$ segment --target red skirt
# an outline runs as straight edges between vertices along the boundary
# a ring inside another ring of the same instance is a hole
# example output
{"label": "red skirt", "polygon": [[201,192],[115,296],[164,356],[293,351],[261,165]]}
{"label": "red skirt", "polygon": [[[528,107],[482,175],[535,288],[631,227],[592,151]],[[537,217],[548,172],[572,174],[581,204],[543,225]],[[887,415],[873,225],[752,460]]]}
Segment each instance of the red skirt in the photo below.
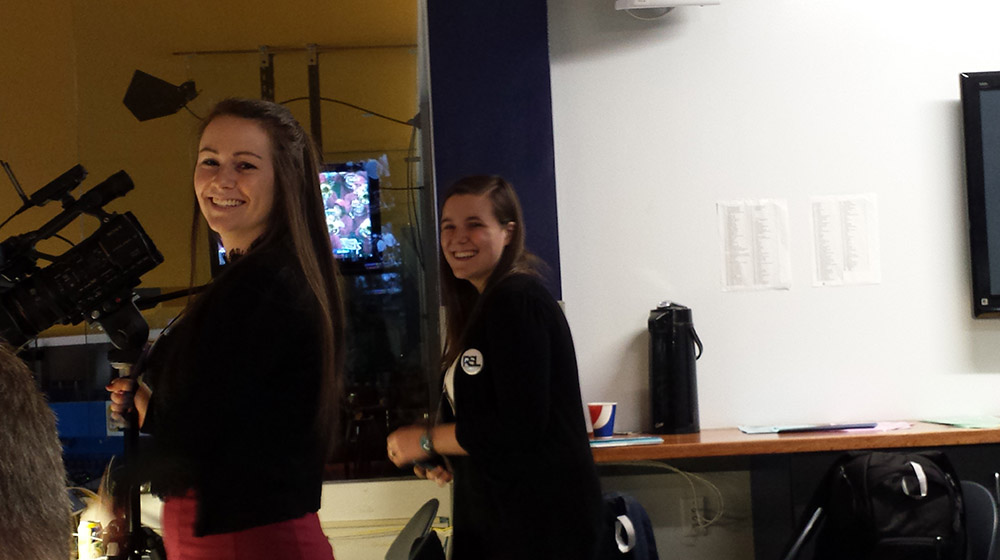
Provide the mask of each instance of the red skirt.
{"label": "red skirt", "polygon": [[197,508],[197,499],[189,497],[168,497],[165,502],[162,517],[164,546],[169,560],[334,560],[332,548],[322,530],[317,513],[311,513],[296,519],[233,532],[199,537],[194,535],[194,524]]}

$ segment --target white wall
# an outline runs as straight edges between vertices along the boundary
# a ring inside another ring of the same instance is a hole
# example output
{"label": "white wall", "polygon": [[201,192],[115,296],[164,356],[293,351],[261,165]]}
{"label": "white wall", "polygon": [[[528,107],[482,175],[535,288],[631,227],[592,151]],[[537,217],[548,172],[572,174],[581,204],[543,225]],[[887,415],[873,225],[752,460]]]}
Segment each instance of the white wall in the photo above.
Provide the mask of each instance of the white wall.
{"label": "white wall", "polygon": [[[613,0],[549,0],[553,103],[563,293],[579,356],[584,400],[619,400],[618,427],[649,430],[647,315],[659,301],[668,299],[690,306],[705,350],[698,366],[702,428],[803,421],[918,419],[941,414],[1000,414],[1000,320],[972,320],[958,73],[1000,69],[1000,5],[993,0],[836,2],[828,0],[724,0],[717,6],[678,8],[656,21],[641,21],[613,9]],[[715,202],[740,198],[780,198],[788,201],[791,236],[792,288],[787,291],[723,292]],[[813,288],[809,198],[817,195],[870,193],[878,195],[882,280],[878,285],[831,288]]]}
{"label": "white wall", "polygon": [[433,482],[408,478],[392,480],[341,482],[326,482],[323,487],[322,502],[318,514],[325,533],[330,541],[337,560],[382,560],[398,534],[409,520],[428,499],[436,498],[439,502],[434,528],[439,529],[439,537],[444,541],[450,538],[452,513],[451,508],[451,486],[440,488]]}

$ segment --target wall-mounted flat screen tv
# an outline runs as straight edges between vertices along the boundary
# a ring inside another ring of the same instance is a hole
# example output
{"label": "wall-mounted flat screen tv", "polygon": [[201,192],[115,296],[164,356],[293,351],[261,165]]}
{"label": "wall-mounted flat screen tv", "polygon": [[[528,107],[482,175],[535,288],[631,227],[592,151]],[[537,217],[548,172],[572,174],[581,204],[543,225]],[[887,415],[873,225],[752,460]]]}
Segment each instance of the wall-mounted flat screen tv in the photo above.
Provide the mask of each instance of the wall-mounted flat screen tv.
{"label": "wall-mounted flat screen tv", "polygon": [[975,317],[1000,317],[1000,72],[960,73],[961,99],[964,123],[965,152],[972,275],[973,313]]}

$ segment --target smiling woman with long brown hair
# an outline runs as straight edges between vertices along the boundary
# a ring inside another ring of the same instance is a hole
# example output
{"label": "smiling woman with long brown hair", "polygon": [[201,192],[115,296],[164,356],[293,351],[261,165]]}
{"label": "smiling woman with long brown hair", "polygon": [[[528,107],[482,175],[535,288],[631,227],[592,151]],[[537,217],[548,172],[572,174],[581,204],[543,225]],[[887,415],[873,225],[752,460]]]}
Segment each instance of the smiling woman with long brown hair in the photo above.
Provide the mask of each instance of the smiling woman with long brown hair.
{"label": "smiling woman with long brown hair", "polygon": [[[142,384],[133,398],[145,430],[153,434],[151,452],[141,458],[142,473],[165,500],[163,519],[164,541],[170,560],[231,560],[332,559],[332,551],[318,521],[323,467],[337,418],[344,350],[343,313],[319,185],[316,157],[312,142],[285,107],[261,100],[231,99],[219,103],[203,123],[193,181],[199,211],[227,251],[229,261],[223,271],[151,348],[145,369],[151,388]],[[118,410],[130,407],[132,386],[126,379],[108,385]]]}

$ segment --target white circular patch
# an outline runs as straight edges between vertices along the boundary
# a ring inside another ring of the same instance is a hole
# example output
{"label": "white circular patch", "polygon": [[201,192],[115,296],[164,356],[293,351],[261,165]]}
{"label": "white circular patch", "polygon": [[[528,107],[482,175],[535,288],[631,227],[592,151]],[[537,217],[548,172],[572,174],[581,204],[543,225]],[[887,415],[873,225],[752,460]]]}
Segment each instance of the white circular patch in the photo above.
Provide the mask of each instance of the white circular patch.
{"label": "white circular patch", "polygon": [[460,356],[460,362],[462,370],[469,375],[476,375],[483,369],[483,355],[478,349],[468,349]]}

